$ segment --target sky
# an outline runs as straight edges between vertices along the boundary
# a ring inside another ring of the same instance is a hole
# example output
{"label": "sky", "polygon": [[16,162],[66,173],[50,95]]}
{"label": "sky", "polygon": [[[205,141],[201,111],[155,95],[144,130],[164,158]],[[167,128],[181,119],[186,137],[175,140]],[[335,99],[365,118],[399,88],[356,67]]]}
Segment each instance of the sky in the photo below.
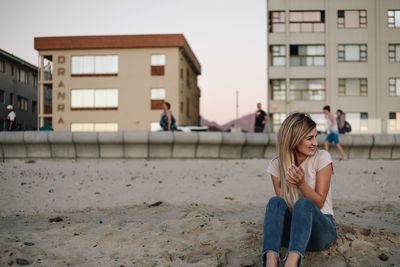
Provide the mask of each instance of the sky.
{"label": "sky", "polygon": [[255,111],[257,102],[261,102],[266,110],[267,93],[266,75],[266,0],[116,0],[110,1],[98,0],[0,0],[0,48],[35,65],[38,61],[38,53],[34,48],[34,37],[54,36],[89,35],[155,34],[166,33],[183,33],[202,66],[202,73],[198,78],[198,84],[201,89],[200,110],[202,117],[222,124],[236,117],[236,91],[239,91],[239,117]]}

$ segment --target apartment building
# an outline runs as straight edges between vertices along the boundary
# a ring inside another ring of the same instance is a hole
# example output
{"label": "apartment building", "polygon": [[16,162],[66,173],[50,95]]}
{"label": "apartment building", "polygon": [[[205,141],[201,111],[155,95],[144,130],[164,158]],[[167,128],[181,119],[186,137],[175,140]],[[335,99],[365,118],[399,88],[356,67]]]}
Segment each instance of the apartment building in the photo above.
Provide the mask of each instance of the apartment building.
{"label": "apartment building", "polygon": [[329,104],[334,111],[341,109],[346,112],[347,120],[352,124],[354,133],[400,133],[400,0],[338,0],[334,1],[320,0],[267,0],[268,46],[268,107],[272,117],[273,127],[276,130],[285,117],[291,112],[297,111],[308,112],[317,121],[319,129],[324,130],[324,117],[322,113],[322,107]]}
{"label": "apartment building", "polygon": [[171,110],[179,125],[199,125],[199,107],[200,89],[197,82],[197,76],[201,74],[201,66],[185,38],[182,34],[162,34],[156,35],[83,36],[55,37],[35,37],[35,48],[39,53],[40,78],[39,83],[39,120],[40,126],[49,125],[56,131],[97,131],[158,130],[164,101],[168,101],[171,105]]}
{"label": "apartment building", "polygon": [[8,112],[6,108],[8,105],[12,105],[16,114],[17,130],[37,130],[37,96],[38,68],[26,61],[1,49],[0,50],[0,131],[6,130],[7,126],[7,118]]}

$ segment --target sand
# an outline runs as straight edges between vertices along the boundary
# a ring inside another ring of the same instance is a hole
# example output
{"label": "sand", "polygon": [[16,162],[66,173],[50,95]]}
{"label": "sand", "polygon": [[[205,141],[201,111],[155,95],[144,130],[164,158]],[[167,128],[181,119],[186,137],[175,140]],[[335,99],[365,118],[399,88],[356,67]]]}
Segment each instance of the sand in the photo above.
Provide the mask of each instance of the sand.
{"label": "sand", "polygon": [[[26,263],[36,266],[260,266],[262,227],[265,205],[274,192],[269,177],[265,170],[269,160],[96,160],[10,160],[0,164],[0,266],[16,266]],[[388,161],[350,160],[334,162],[335,172],[332,183],[335,217],[338,224],[339,239],[331,248],[323,252],[306,254],[305,266],[400,266],[400,161]]]}

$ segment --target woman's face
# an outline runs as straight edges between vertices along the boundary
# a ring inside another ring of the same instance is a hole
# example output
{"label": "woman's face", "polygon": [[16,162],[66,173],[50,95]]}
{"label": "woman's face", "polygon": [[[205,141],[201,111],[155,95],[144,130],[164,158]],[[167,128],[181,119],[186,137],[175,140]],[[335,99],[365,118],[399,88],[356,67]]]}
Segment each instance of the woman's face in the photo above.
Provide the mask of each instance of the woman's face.
{"label": "woman's face", "polygon": [[304,139],[300,142],[296,148],[297,155],[298,154],[305,156],[312,156],[316,152],[318,143],[317,142],[317,131],[315,127],[314,129],[309,132]]}

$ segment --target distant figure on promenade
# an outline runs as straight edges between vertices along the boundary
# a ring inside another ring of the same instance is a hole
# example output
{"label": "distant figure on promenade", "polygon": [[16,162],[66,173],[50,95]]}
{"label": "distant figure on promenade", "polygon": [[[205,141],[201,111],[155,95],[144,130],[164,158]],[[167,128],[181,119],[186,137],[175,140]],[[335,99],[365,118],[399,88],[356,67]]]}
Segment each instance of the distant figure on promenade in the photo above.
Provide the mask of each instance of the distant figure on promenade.
{"label": "distant figure on promenade", "polygon": [[[276,195],[269,200],[265,213],[263,232],[262,266],[277,267],[280,261],[284,261],[284,266],[302,266],[305,251],[320,251],[326,249],[334,243],[337,237],[335,222],[333,216],[332,198],[330,185],[333,172],[332,160],[329,152],[317,149],[317,133],[316,124],[309,115],[302,113],[293,113],[284,120],[277,134],[277,146],[278,156],[271,160],[267,170],[271,174],[272,182]],[[288,254],[281,258],[279,254],[282,246],[288,248]]]}
{"label": "distant figure on promenade", "polygon": [[339,141],[339,133],[337,124],[335,116],[331,112],[330,106],[328,105],[327,105],[323,107],[323,112],[324,112],[327,124],[327,135],[326,139],[324,143],[324,147],[328,152],[329,147],[329,143],[333,144],[338,148],[340,155],[340,159],[343,160],[347,159],[347,158]]}
{"label": "distant figure on promenade", "polygon": [[351,132],[351,126],[346,120],[346,114],[340,109],[338,109],[336,113],[337,116],[336,119],[338,127],[338,130],[340,134],[344,134],[350,132]]}
{"label": "distant figure on promenade", "polygon": [[9,112],[7,116],[7,131],[16,131],[16,115],[14,111],[13,112],[13,107],[12,105],[8,105],[7,108],[8,112]]}
{"label": "distant figure on promenade", "polygon": [[176,121],[170,110],[171,105],[170,104],[169,102],[164,102],[163,111],[164,109],[164,111],[161,116],[160,123],[161,128],[165,131],[173,131],[177,130],[176,125]]}
{"label": "distant figure on promenade", "polygon": [[263,109],[262,111],[262,107],[261,103],[257,103],[257,110],[255,114],[255,121],[254,132],[260,132],[260,133],[264,132],[265,125],[266,125],[268,120],[267,115],[267,114]]}

